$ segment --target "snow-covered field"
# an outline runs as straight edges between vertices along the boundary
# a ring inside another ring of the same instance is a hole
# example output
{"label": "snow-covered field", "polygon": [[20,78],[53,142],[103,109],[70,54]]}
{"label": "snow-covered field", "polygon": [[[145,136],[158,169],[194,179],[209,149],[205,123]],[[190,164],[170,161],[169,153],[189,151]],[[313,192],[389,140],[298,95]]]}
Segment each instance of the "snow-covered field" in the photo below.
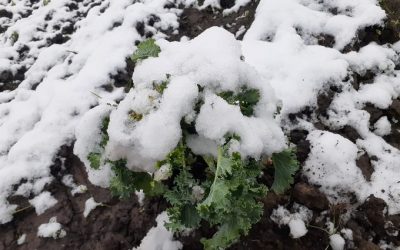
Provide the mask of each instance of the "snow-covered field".
{"label": "snow-covered field", "polygon": [[[311,150],[301,169],[301,176],[325,194],[331,204],[352,204],[347,217],[351,217],[351,209],[363,204],[371,194],[387,203],[387,215],[400,215],[400,142],[392,143],[391,136],[400,132],[400,106],[397,102],[400,94],[399,58],[400,42],[382,45],[372,42],[353,50],[359,31],[372,26],[382,26],[387,16],[377,0],[259,0],[253,23],[240,40],[221,27],[211,27],[193,39],[186,37],[174,42],[168,40],[169,35],[179,35],[179,22],[183,9],[192,6],[201,9],[212,8],[220,12],[221,6],[218,0],[206,0],[199,6],[195,0],[52,0],[48,1],[0,0],[0,117],[0,224],[10,223],[19,207],[7,199],[16,195],[27,197],[39,216],[58,202],[44,187],[54,180],[50,169],[62,145],[74,145],[74,152],[86,166],[89,180],[95,185],[108,188],[112,174],[110,163],[103,162],[98,170],[91,169],[88,154],[99,150],[110,160],[125,158],[130,169],[155,172],[154,165],[174,149],[182,137],[180,120],[195,121],[198,134],[187,139],[188,145],[195,154],[215,154],[217,146],[228,132],[238,134],[241,139],[234,147],[243,156],[259,157],[280,151],[290,145],[292,130],[306,131]],[[245,85],[260,90],[261,96],[252,117],[244,116],[237,107],[226,103],[213,92],[235,90]],[[151,230],[137,249],[179,249],[183,246],[162,225],[167,216],[164,212],[157,217],[157,225]],[[304,209],[291,213],[280,206],[273,213],[274,222],[289,226],[293,239],[307,234],[306,224],[311,220]],[[127,64],[138,43],[152,36],[161,50],[159,56],[138,63],[133,72],[127,72]],[[55,217],[38,228],[38,237],[69,237]],[[341,234],[332,229],[330,240],[332,249],[343,249],[344,241],[352,241],[344,228]],[[109,140],[105,149],[99,147],[102,120],[110,115],[108,130]],[[235,4],[223,10],[223,15],[236,15],[236,11],[254,1],[237,0]],[[367,175],[359,166],[360,157],[369,157],[371,172]],[[337,131],[351,127],[358,135],[354,138],[347,138]],[[372,119],[368,107],[378,110],[395,110],[391,113],[384,112],[376,119]],[[132,110],[148,116],[132,123],[128,115]],[[167,79],[169,83],[162,96],[153,86]],[[200,96],[204,101],[199,113],[194,113],[194,105]],[[329,96],[329,102],[321,113],[321,95]],[[67,185],[79,195],[79,186],[66,178]],[[93,200],[85,212],[85,218],[98,204]],[[135,87],[125,92],[130,78]],[[128,80],[121,86],[121,75],[128,75]],[[323,44],[320,39],[330,39],[332,44]],[[199,94],[198,85],[204,90]]]}

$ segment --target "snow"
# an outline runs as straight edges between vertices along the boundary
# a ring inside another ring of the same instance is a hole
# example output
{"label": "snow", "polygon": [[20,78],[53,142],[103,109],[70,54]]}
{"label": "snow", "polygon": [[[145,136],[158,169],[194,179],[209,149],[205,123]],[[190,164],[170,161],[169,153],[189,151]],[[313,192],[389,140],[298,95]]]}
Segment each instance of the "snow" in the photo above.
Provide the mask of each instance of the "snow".
{"label": "snow", "polygon": [[353,239],[353,232],[352,230],[347,228],[344,228],[340,231],[341,233],[344,237],[346,239],[352,241]]}
{"label": "snow", "polygon": [[333,250],[343,250],[345,245],[345,241],[342,236],[341,236],[338,234],[334,234],[329,237],[330,241],[330,245],[332,249]]}
{"label": "snow", "polygon": [[136,195],[140,206],[143,206],[145,197],[145,192],[144,194],[143,190],[139,190],[141,191],[135,191],[135,193]]}
{"label": "snow", "polygon": [[[129,0],[113,1],[107,0],[92,8],[92,4],[77,2],[78,8],[71,11],[65,6],[75,2],[70,0],[51,1],[48,5],[35,9],[28,17],[22,18],[18,11],[31,9],[29,1],[24,0],[14,6],[7,5],[14,14],[12,20],[8,20],[10,27],[5,33],[0,34],[0,59],[2,67],[11,67],[12,72],[23,67],[28,68],[24,79],[15,90],[0,92],[0,176],[3,180],[0,184],[0,223],[10,222],[16,206],[8,203],[6,198],[12,193],[10,187],[23,179],[32,181],[49,176],[49,168],[58,150],[62,145],[69,144],[76,138],[75,130],[81,119],[91,107],[110,103],[124,95],[121,88],[110,93],[99,87],[113,81],[110,77],[125,68],[125,60],[135,49],[135,40],[143,40],[134,28],[137,22],[146,21],[153,14],[161,19],[154,25],[159,28],[145,27],[154,33],[156,38],[165,37],[161,29],[166,28],[177,29],[179,9],[163,9],[167,0],[148,1],[133,3]],[[68,41],[62,44],[47,44],[46,40],[50,39],[60,32],[60,27],[71,25],[76,29],[69,37]],[[103,186],[108,186],[104,176],[110,176],[107,170],[89,174],[94,182]],[[17,52],[25,44],[30,51],[20,59]],[[9,40],[14,31],[20,36],[14,44]],[[53,12],[51,20],[46,20],[46,15]],[[86,159],[84,152],[74,152]],[[9,55],[14,55],[12,61],[8,61]],[[92,92],[102,96],[101,101]],[[111,28],[118,21],[121,25]],[[34,6],[42,5],[41,1]]]}
{"label": "snow", "polygon": [[46,238],[51,237],[55,239],[60,238],[62,238],[66,236],[66,232],[63,228],[62,230],[62,226],[59,222],[58,224],[56,217],[52,217],[51,219],[50,217],[49,223],[41,224],[38,228],[37,236]]}
{"label": "snow", "polygon": [[163,164],[154,174],[153,180],[154,179],[156,181],[160,181],[169,179],[172,175],[172,171],[171,166],[170,164]]}
{"label": "snow", "polygon": [[293,239],[299,238],[307,234],[308,231],[303,220],[297,219],[292,219],[288,224],[288,225],[290,229],[290,234]]}
{"label": "snow", "polygon": [[29,201],[29,202],[35,209],[37,215],[43,214],[46,210],[54,206],[58,201],[52,196],[50,192],[46,191],[44,192],[43,192]]}
{"label": "snow", "polygon": [[[388,203],[390,215],[400,212],[399,199],[400,159],[400,151],[383,140],[380,136],[389,135],[390,128],[384,117],[376,124],[369,124],[370,114],[363,109],[367,104],[386,110],[400,94],[400,83],[395,64],[399,59],[399,43],[392,46],[370,43],[359,50],[346,53],[342,52],[342,48],[353,40],[358,30],[366,26],[382,24],[385,14],[376,0],[338,1],[283,0],[279,1],[265,0],[259,2],[255,20],[243,38],[242,48],[245,61],[254,67],[270,83],[278,98],[282,100],[282,108],[281,112],[282,124],[287,130],[304,129],[310,132],[308,139],[313,147],[302,172],[311,183],[321,185],[321,190],[325,192],[332,203],[343,202],[349,193],[354,192],[360,204],[371,194],[383,199]],[[317,97],[328,90],[331,85],[337,87],[342,91],[335,93],[327,112],[328,117],[318,117],[314,115],[308,120],[299,118],[294,125],[287,119],[287,115],[303,111],[307,107],[313,109],[317,107]],[[379,159],[371,162],[374,169],[370,182],[366,181],[356,163],[358,156],[364,152],[371,156],[375,156]],[[320,131],[313,126],[318,121],[331,130],[339,130],[346,126],[354,128],[361,137],[356,142],[352,142],[335,133]],[[351,71],[362,75],[369,71],[376,75],[369,84],[361,82],[359,89],[353,89]],[[318,45],[318,38],[321,34],[333,36],[335,42],[332,48]],[[336,9],[338,13],[333,15],[328,9]]]}
{"label": "snow", "polygon": [[151,228],[143,239],[139,247],[133,248],[133,250],[175,250],[182,249],[182,244],[178,241],[174,241],[172,232],[167,230],[164,225],[168,220],[168,216],[166,212],[162,212],[164,213],[159,214],[156,219],[157,225],[156,227]]}
{"label": "snow", "polygon": [[378,136],[383,136],[387,135],[391,133],[391,125],[387,117],[388,116],[383,116],[385,117],[381,117],[374,125],[375,131],[374,129],[375,134],[380,135]]}
{"label": "snow", "polygon": [[[261,0],[257,8],[256,18],[251,27],[247,33],[245,38],[250,39],[262,40],[269,36],[278,36],[280,32],[284,31],[292,33],[296,33],[294,27],[300,30],[304,36],[305,40],[312,40],[313,35],[324,34],[328,34],[334,36],[336,42],[334,47],[338,49],[343,48],[346,44],[350,43],[359,28],[382,23],[386,13],[378,6],[376,0],[366,0],[344,1],[338,0],[334,1],[320,1],[318,2],[310,0],[283,0],[279,1],[269,0]],[[328,9],[333,9],[337,8],[338,14],[336,15],[329,13]]]}
{"label": "snow", "polygon": [[85,218],[89,215],[91,211],[95,209],[97,207],[101,205],[102,205],[102,204],[95,201],[93,197],[92,197],[87,200],[86,200],[85,204],[85,208],[83,214]]}
{"label": "snow", "polygon": [[311,143],[311,152],[305,164],[303,173],[309,179],[312,184],[321,185],[322,190],[335,200],[345,198],[345,197],[335,195],[341,192],[345,192],[348,190],[359,190],[365,182],[361,170],[357,167],[355,162],[357,158],[358,154],[357,146],[347,139],[339,135],[333,133],[315,130],[309,134],[307,138]]}
{"label": "snow", "polygon": [[306,227],[306,223],[309,223],[313,215],[312,211],[305,207],[295,203],[293,207],[294,212],[292,213],[288,210],[282,206],[277,207],[279,208],[274,209],[270,217],[272,221],[273,221],[280,226],[284,225],[288,225],[290,230],[290,236],[295,239],[302,237],[307,234],[308,231]]}
{"label": "snow", "polygon": [[87,191],[87,187],[84,185],[78,185],[74,182],[73,177],[73,176],[69,174],[64,176],[63,176],[62,180],[63,184],[73,189],[71,191],[72,196],[74,196],[77,194],[81,194],[86,192]]}
{"label": "snow", "polygon": [[26,237],[27,235],[26,234],[22,234],[17,240],[17,245],[21,245],[25,243],[26,241]]}
{"label": "snow", "polygon": [[[280,151],[287,146],[283,130],[306,129],[312,150],[301,171],[311,184],[318,185],[333,204],[348,201],[354,193],[359,205],[372,194],[388,203],[388,214],[400,213],[400,151],[384,140],[393,133],[395,120],[386,114],[370,125],[370,114],[364,109],[367,105],[386,110],[400,95],[400,71],[394,66],[399,62],[400,42],[393,45],[368,44],[357,51],[345,52],[345,46],[354,43],[358,31],[368,26],[383,25],[385,14],[376,0],[259,0],[255,18],[248,31],[242,26],[235,35],[213,26],[194,39],[183,38],[178,42],[167,42],[165,32],[169,30],[176,34],[180,9],[163,7],[169,0],[103,0],[54,0],[44,7],[42,1],[33,4],[28,0],[8,2],[0,0],[0,4],[13,14],[12,18],[0,18],[0,26],[9,28],[0,35],[0,74],[7,73],[14,75],[26,68],[23,81],[14,81],[16,90],[0,92],[0,225],[10,222],[17,207],[6,199],[13,195],[29,196],[38,216],[58,202],[44,187],[51,182],[50,169],[62,145],[74,145],[74,153],[84,163],[90,182],[101,187],[108,187],[112,173],[110,165],[104,158],[115,160],[127,157],[129,169],[155,172],[154,163],[164,158],[177,144],[183,135],[180,126],[181,119],[195,123],[198,135],[187,137],[187,144],[195,154],[214,155],[226,132],[238,134],[242,140],[234,147],[244,156],[258,157]],[[121,87],[107,92],[103,87],[116,81],[113,76],[120,74],[125,70],[126,60],[136,49],[135,43],[144,39],[134,27],[143,22],[145,33],[152,33],[162,51],[159,56],[138,63],[132,76],[135,87],[126,94]],[[237,91],[243,85],[260,90],[261,98],[252,117],[243,116],[238,108],[227,103],[215,93],[227,90]],[[275,210],[271,218],[280,225],[288,225],[293,239],[307,234],[306,225],[310,217],[308,212],[300,206],[289,212],[282,207]],[[163,213],[157,219],[158,226],[150,230],[139,249],[178,249],[182,247],[162,225],[167,216]],[[310,119],[299,118],[295,124],[291,122],[287,115],[303,111],[306,107],[316,110],[318,95],[329,91],[330,86],[338,87],[328,108],[326,117],[313,114]],[[42,237],[60,237],[66,233],[53,217],[50,222],[39,227],[38,235]],[[370,155],[373,172],[369,182],[357,166],[356,161],[363,154]],[[99,146],[101,121],[109,115],[111,120],[108,130],[110,140],[105,150]],[[183,6],[221,8],[219,0],[207,0],[200,6],[193,0],[178,0]],[[71,175],[66,175],[62,179],[73,195],[84,192],[86,187],[75,183]],[[90,151],[104,154],[99,170],[90,169],[88,158]],[[360,136],[352,142],[336,132],[346,126],[352,127]],[[359,88],[353,88],[354,72],[361,76],[370,71],[375,76],[367,82],[359,82]],[[344,240],[338,233],[330,236],[332,249],[343,249]],[[152,88],[166,79],[167,74],[171,76],[167,87],[162,95]],[[237,0],[232,8],[223,10],[225,16],[251,1]],[[317,41],[323,37],[333,36],[332,48],[319,45]],[[142,121],[134,122],[126,115],[133,110],[144,115]],[[59,44],[50,42],[67,29],[73,29],[64,36],[65,41]],[[92,198],[87,201],[86,216],[98,204]],[[205,101],[197,115],[194,111],[194,105],[200,99]],[[146,23],[153,15],[159,18],[152,27]],[[318,121],[329,131],[321,130],[315,126]],[[350,239],[350,231],[342,232],[346,239]],[[280,114],[274,118],[277,107],[282,107]],[[71,4],[76,4],[78,8],[67,8]],[[243,41],[236,40],[243,34]],[[198,84],[205,90],[199,91]]]}
{"label": "snow", "polygon": [[[205,31],[193,40],[177,42],[157,41],[162,50],[158,57],[145,60],[137,65],[132,77],[135,86],[120,103],[117,109],[111,111],[108,130],[109,142],[106,148],[106,154],[109,159],[114,160],[126,158],[129,169],[151,172],[155,171],[154,166],[157,161],[164,159],[169,152],[177,145],[182,135],[180,124],[182,118],[193,115],[196,100],[203,98],[204,102],[197,117],[194,117],[198,137],[191,137],[190,145],[196,145],[195,139],[208,140],[217,144],[221,143],[227,133],[235,133],[241,137],[240,145],[238,151],[243,157],[252,156],[257,158],[264,154],[271,154],[279,151],[286,147],[283,133],[277,122],[273,118],[277,102],[273,91],[267,82],[250,66],[241,60],[241,43],[235,39],[234,35],[221,28],[213,27]],[[243,86],[260,89],[261,98],[255,109],[255,115],[251,117],[244,116],[240,111],[239,107],[229,104],[217,95],[218,91],[237,90]],[[160,83],[165,80],[169,74],[169,83],[162,96],[153,89],[153,83]],[[127,114],[132,110],[145,116],[139,121],[132,121]],[[200,93],[197,84],[204,88]]]}

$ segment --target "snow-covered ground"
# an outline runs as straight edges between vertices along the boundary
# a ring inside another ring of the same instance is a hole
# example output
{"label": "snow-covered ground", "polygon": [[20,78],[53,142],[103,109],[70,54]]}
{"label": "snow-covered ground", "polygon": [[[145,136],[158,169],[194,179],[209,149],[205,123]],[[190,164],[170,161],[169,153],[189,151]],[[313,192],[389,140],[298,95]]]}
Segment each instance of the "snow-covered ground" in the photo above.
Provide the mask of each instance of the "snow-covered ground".
{"label": "snow-covered ground", "polygon": [[[179,124],[181,118],[197,120],[198,138],[192,138],[192,151],[207,153],[228,132],[240,134],[242,140],[237,149],[244,155],[258,156],[279,151],[285,147],[284,133],[296,129],[308,130],[311,151],[302,171],[310,183],[318,185],[333,204],[348,201],[353,194],[361,204],[371,194],[387,202],[389,214],[400,214],[400,151],[386,142],[382,137],[393,132],[391,126],[399,121],[385,117],[370,125],[370,114],[364,109],[367,104],[386,110],[400,94],[399,72],[394,66],[399,63],[400,43],[389,45],[368,44],[357,51],[345,53],[345,46],[354,42],[358,30],[374,25],[382,25],[386,15],[376,0],[259,0],[255,19],[242,41],[236,40],[234,35],[220,28],[210,28],[193,40],[183,39],[179,42],[169,42],[166,35],[178,31],[181,9],[168,7],[169,0],[85,0],[81,1],[57,0],[32,2],[27,0],[12,1],[0,0],[0,10],[6,10],[13,17],[0,17],[0,30],[6,28],[0,35],[0,76],[16,75],[26,70],[22,81],[16,80],[12,83],[4,77],[0,78],[0,84],[12,89],[0,92],[0,225],[12,221],[16,206],[6,201],[10,195],[37,196],[30,201],[39,215],[57,202],[47,191],[42,193],[44,186],[51,181],[50,168],[60,147],[66,144],[75,143],[74,153],[88,166],[89,178],[96,185],[107,187],[111,172],[107,165],[96,171],[89,168],[88,155],[99,142],[100,126],[103,118],[110,113],[111,121],[108,131],[111,140],[105,150],[110,159],[127,158],[131,168],[153,171],[153,165],[175,147],[181,135]],[[199,94],[197,84],[209,89],[236,90],[242,83],[262,89],[261,102],[256,106],[256,118],[245,117],[236,109],[224,104],[213,94],[205,93],[205,103],[198,117],[191,117],[193,103]],[[114,86],[117,74],[124,74],[127,58],[135,51],[137,42],[145,39],[146,34],[151,34],[161,48],[160,56],[140,63],[131,77],[136,87],[125,94],[123,87]],[[339,90],[334,95],[325,117],[318,117],[314,112],[310,118],[291,122],[288,115],[303,111],[308,107],[316,109],[318,96],[332,86]],[[162,233],[162,239],[172,240],[172,235],[165,235],[161,223],[165,216],[160,215],[157,226],[151,230],[139,249],[144,249]],[[368,181],[355,163],[364,152],[373,157],[371,163],[374,171]],[[161,100],[150,84],[164,80],[168,73],[173,77]],[[360,137],[353,142],[333,132],[349,125],[357,131]],[[375,76],[369,84],[361,84],[357,89],[352,85],[354,73],[361,75],[372,72]],[[127,114],[132,110],[138,110],[142,113],[153,113],[138,124],[129,124]],[[307,231],[297,216],[290,226],[294,237],[300,237]],[[333,47],[317,45],[321,35],[334,37]],[[40,229],[38,235],[45,237],[55,234],[48,224]],[[242,0],[223,12],[228,14],[251,1]],[[200,9],[209,6],[221,8],[217,0],[206,0]],[[331,238],[334,249],[341,249],[341,238]],[[181,248],[181,243],[171,242],[172,246],[159,249]],[[195,0],[177,0],[188,7]],[[331,131],[316,127],[317,120]],[[277,106],[281,107],[280,114],[273,120]],[[144,34],[139,31],[138,26],[143,26]],[[111,90],[104,86],[113,85]]]}

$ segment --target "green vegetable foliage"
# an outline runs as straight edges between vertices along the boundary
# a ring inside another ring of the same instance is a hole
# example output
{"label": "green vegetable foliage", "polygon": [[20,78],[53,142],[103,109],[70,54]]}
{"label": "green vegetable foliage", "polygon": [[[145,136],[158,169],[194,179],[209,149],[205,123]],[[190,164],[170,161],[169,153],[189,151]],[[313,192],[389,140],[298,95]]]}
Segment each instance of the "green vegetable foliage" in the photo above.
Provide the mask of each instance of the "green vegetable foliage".
{"label": "green vegetable foliage", "polygon": [[253,115],[254,111],[254,106],[259,102],[260,98],[260,93],[258,89],[249,89],[245,87],[243,87],[240,92],[236,94],[232,91],[228,91],[220,93],[219,96],[232,105],[238,105],[243,115],[248,116],[249,116]]}
{"label": "green vegetable foliage", "polygon": [[161,52],[160,47],[156,44],[154,39],[149,39],[140,43],[137,47],[137,49],[131,57],[131,60],[136,63],[142,60],[146,59],[150,57],[157,57],[160,52]]}
{"label": "green vegetable foliage", "polygon": [[218,156],[214,178],[210,191],[206,199],[197,206],[200,216],[212,225],[218,225],[218,230],[211,239],[202,239],[205,249],[222,249],[227,247],[239,239],[241,235],[247,235],[252,225],[260,219],[263,212],[263,208],[262,203],[257,200],[266,195],[267,189],[264,185],[259,183],[257,179],[260,175],[262,167],[257,161],[250,159],[243,161],[238,153],[228,154],[229,143],[218,148]]}
{"label": "green vegetable foliage", "polygon": [[[143,190],[146,196],[162,196],[169,204],[167,211],[170,222],[165,225],[174,232],[178,233],[188,228],[196,229],[205,223],[217,230],[210,239],[200,239],[206,250],[214,250],[225,249],[240,239],[242,235],[247,235],[253,224],[259,221],[263,213],[263,204],[260,200],[266,195],[268,189],[262,182],[260,177],[264,166],[259,159],[244,158],[237,152],[231,152],[230,148],[233,142],[242,140],[238,135],[228,133],[225,137],[225,143],[218,147],[217,157],[194,154],[187,146],[185,141],[187,136],[196,134],[196,128],[194,122],[188,124],[182,118],[181,127],[183,136],[178,144],[163,160],[158,162],[155,167],[159,169],[155,174],[155,180],[152,174],[145,172],[135,172],[128,169],[126,160],[111,161],[106,160],[111,166],[114,175],[111,180],[110,187],[112,194],[123,199],[129,198],[135,190]],[[271,189],[278,193],[283,193],[293,182],[293,176],[299,167],[293,150],[286,150],[272,155],[272,161],[275,168],[275,178]],[[242,87],[238,92],[228,91],[219,93],[220,97],[230,104],[239,106],[243,115],[248,116],[254,115],[254,108],[260,100],[260,90]],[[136,63],[149,57],[156,57],[160,53],[160,49],[152,38],[139,44],[131,59]],[[102,121],[101,133],[100,152],[92,152],[87,156],[92,168],[98,169],[101,164],[103,151],[109,139],[107,132],[109,117]],[[162,95],[170,80],[170,75],[167,75],[167,80],[160,83],[153,83],[153,88]],[[147,115],[132,111],[128,115],[135,121],[140,121]],[[192,109],[198,113],[204,100],[200,97]],[[203,87],[199,86],[199,91],[203,92]]]}
{"label": "green vegetable foliage", "polygon": [[272,159],[275,170],[275,175],[273,184],[272,188],[276,193],[281,194],[293,184],[293,176],[298,169],[299,168],[299,164],[297,160],[293,149],[288,149],[278,153],[272,154]]}
{"label": "green vegetable foliage", "polygon": [[110,182],[110,189],[113,195],[118,197],[122,199],[126,199],[130,197],[132,193],[136,191],[143,190],[144,193],[149,196],[159,195],[163,192],[163,188],[161,184],[153,180],[151,174],[144,172],[134,172],[130,170],[126,167],[126,160],[120,160],[116,161],[110,161],[114,175]]}
{"label": "green vegetable foliage", "polygon": [[100,168],[101,158],[101,153],[98,153],[93,152],[89,153],[88,157],[87,157],[90,163],[90,167],[97,170],[98,169]]}

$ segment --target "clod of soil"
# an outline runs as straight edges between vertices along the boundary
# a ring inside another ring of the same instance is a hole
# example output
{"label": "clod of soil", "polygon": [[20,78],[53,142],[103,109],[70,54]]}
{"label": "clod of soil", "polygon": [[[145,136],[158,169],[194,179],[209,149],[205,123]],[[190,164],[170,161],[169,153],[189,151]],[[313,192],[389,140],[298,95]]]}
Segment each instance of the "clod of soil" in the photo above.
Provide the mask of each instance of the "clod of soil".
{"label": "clod of soil", "polygon": [[315,187],[312,186],[305,183],[300,182],[295,185],[293,189],[293,199],[297,202],[306,206],[311,209],[320,210],[327,210],[329,207],[329,202],[325,195],[321,192]]}

